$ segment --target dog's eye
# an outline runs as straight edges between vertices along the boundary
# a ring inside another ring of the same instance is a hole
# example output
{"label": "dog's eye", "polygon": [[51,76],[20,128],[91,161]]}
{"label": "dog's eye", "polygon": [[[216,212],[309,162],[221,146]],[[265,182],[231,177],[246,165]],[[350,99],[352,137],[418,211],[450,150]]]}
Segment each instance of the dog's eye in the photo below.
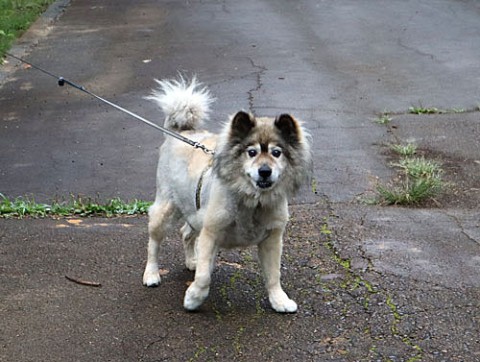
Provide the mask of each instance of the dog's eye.
{"label": "dog's eye", "polygon": [[257,154],[257,150],[253,149],[248,149],[250,150],[247,150],[248,155],[251,157],[255,157]]}
{"label": "dog's eye", "polygon": [[281,156],[282,153],[281,150],[277,149],[273,149],[271,153],[273,157],[277,158]]}

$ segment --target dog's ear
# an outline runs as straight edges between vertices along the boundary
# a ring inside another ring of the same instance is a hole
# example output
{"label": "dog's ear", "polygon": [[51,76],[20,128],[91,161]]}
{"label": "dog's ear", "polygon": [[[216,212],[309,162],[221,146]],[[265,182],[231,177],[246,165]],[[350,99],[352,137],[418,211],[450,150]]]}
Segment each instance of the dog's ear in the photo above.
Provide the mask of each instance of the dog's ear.
{"label": "dog's ear", "polygon": [[300,140],[300,135],[299,126],[297,122],[291,115],[287,114],[282,114],[276,118],[274,124],[280,132],[283,139],[288,143],[294,146],[298,144]]}
{"label": "dog's ear", "polygon": [[241,141],[250,134],[251,130],[255,127],[256,123],[254,118],[247,113],[243,111],[239,111],[233,118],[231,122],[230,131],[230,139],[234,141]]}

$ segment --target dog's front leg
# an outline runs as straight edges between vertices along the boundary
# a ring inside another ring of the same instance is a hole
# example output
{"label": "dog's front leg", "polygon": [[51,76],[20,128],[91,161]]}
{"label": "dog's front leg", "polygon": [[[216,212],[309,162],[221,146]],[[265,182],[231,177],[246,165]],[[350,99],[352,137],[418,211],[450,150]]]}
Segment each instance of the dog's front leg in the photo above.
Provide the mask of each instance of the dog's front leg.
{"label": "dog's front leg", "polygon": [[186,292],[184,300],[184,308],[190,311],[198,309],[208,296],[211,279],[211,275],[213,271],[215,261],[218,248],[216,241],[216,235],[205,228],[203,228],[198,238],[197,253],[197,262],[194,282],[189,287]]}
{"label": "dog's front leg", "polygon": [[260,243],[258,247],[259,259],[264,275],[265,285],[268,293],[270,304],[275,311],[283,313],[292,313],[297,311],[297,304],[287,296],[287,294],[282,289],[280,281],[280,270],[281,264],[283,229],[274,229],[269,237]]}

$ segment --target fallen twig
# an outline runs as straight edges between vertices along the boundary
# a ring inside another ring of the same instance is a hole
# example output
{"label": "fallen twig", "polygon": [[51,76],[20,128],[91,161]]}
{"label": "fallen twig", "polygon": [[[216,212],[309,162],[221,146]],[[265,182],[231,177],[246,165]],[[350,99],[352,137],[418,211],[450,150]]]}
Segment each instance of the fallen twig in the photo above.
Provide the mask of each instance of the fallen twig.
{"label": "fallen twig", "polygon": [[65,278],[68,280],[77,284],[94,287],[101,287],[101,283],[89,281],[82,280],[70,277],[70,276],[65,275]]}

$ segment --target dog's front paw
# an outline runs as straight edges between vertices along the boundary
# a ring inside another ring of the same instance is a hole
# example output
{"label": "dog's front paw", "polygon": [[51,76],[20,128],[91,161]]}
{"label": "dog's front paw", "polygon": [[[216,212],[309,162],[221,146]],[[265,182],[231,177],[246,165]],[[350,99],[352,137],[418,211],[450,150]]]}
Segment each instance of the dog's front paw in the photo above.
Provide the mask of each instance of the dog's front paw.
{"label": "dog's front paw", "polygon": [[159,272],[157,268],[152,269],[147,267],[143,275],[143,284],[148,287],[155,287],[159,285],[161,280]]}
{"label": "dog's front paw", "polygon": [[276,312],[283,313],[292,313],[296,312],[298,308],[296,302],[291,299],[287,296],[285,292],[281,291],[276,293],[269,296],[269,300],[272,307]]}
{"label": "dog's front paw", "polygon": [[203,288],[198,287],[194,281],[187,290],[185,294],[184,301],[184,308],[189,311],[193,311],[199,308],[203,303],[207,297],[209,292],[209,287]]}

